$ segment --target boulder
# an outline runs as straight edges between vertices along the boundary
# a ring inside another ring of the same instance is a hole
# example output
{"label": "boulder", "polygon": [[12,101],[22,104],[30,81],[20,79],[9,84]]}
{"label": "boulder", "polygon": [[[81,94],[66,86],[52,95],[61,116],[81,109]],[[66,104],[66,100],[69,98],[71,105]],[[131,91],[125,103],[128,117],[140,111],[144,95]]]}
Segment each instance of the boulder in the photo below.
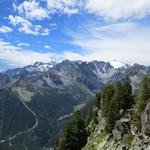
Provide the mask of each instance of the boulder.
{"label": "boulder", "polygon": [[117,141],[121,140],[124,134],[128,133],[129,129],[129,125],[128,122],[117,121],[115,125],[114,130],[112,132],[114,139]]}

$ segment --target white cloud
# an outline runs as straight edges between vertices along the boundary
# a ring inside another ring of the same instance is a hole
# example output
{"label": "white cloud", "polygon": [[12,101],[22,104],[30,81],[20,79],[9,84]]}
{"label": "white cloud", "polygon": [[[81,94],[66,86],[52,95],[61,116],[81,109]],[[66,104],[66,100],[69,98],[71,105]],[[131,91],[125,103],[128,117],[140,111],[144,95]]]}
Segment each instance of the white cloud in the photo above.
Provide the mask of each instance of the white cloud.
{"label": "white cloud", "polygon": [[76,8],[77,9],[70,9],[67,7],[65,8],[64,9],[64,13],[69,15],[76,14],[80,11]]}
{"label": "white cloud", "polygon": [[47,3],[47,7],[45,7],[45,8],[41,6],[40,1],[34,0],[27,1],[27,0],[22,3],[18,5],[17,6],[14,2],[13,6],[14,10],[18,12],[20,16],[21,16],[27,19],[32,20],[42,20],[46,18],[48,18],[53,14],[58,12],[58,13],[71,15],[79,12],[79,7],[82,0],[73,0],[75,1],[69,0],[42,0],[45,1]]}
{"label": "white cloud", "polygon": [[130,23],[118,23],[120,24],[115,24],[99,27],[101,26],[91,26],[87,27],[88,29],[87,28],[83,34],[83,28],[82,30],[82,34],[78,34],[78,32],[69,33],[70,37],[74,40],[72,40],[72,44],[79,46],[83,49],[84,53],[83,57],[81,54],[74,53],[68,55],[72,55],[75,58],[82,58],[85,60],[107,60],[105,61],[117,60],[129,63],[133,63],[136,62],[144,64],[149,64],[150,62],[150,56],[148,55],[150,52],[150,46],[149,42],[150,36],[150,28],[146,26],[140,26],[140,24]]}
{"label": "white cloud", "polygon": [[29,46],[31,44],[25,43],[19,43],[16,45],[20,47],[23,46]]}
{"label": "white cloud", "polygon": [[3,25],[3,26],[0,27],[0,33],[7,33],[12,32],[12,29],[9,27]]}
{"label": "white cloud", "polygon": [[79,12],[79,7],[78,7],[80,3],[81,0],[47,0],[48,9],[49,9],[51,13],[59,12],[60,13],[69,14],[67,15],[75,14]]}
{"label": "white cloud", "polygon": [[26,25],[27,26],[31,26],[32,24],[27,20],[19,16],[15,16],[9,15],[8,19],[12,22],[10,23],[13,24],[15,26],[19,24]]}
{"label": "white cloud", "polygon": [[51,48],[49,45],[45,45],[44,48],[49,49]]}
{"label": "white cloud", "polygon": [[0,61],[3,62],[4,62],[8,64],[8,66],[13,67],[21,67],[27,65],[32,64],[38,61],[43,62],[49,62],[52,58],[53,57],[57,55],[55,53],[55,55],[51,53],[42,53],[29,50],[24,50],[18,47],[13,46],[11,43],[1,40],[0,41],[0,48],[1,46],[0,53]]}
{"label": "white cloud", "polygon": [[28,19],[31,19],[42,20],[48,17],[48,10],[44,8],[40,7],[40,3],[34,0],[29,0],[31,1],[25,1],[18,6],[15,7],[16,10],[18,10],[19,14],[24,16]]}
{"label": "white cloud", "polygon": [[63,58],[66,59],[74,61],[77,60],[85,60],[87,59],[83,56],[80,56],[82,55],[75,52],[64,52],[63,54]]}
{"label": "white cloud", "polygon": [[31,34],[36,35],[38,34],[38,32],[31,29],[33,25],[32,24],[32,23],[25,19],[19,16],[15,16],[9,15],[9,19],[11,24],[15,26],[19,26],[18,29],[19,32],[23,32],[27,34]]}
{"label": "white cloud", "polygon": [[20,49],[19,48],[14,46],[8,42],[6,42],[1,39],[0,38],[0,42],[1,52],[3,48],[4,49],[6,50],[6,51],[15,49],[16,50]]}
{"label": "white cloud", "polygon": [[77,0],[71,1],[73,0],[47,0],[48,6],[50,8],[58,9],[62,9],[64,7],[72,7],[76,6],[77,2]]}
{"label": "white cloud", "polygon": [[150,14],[150,1],[148,0],[114,0],[87,0],[86,2],[86,6],[85,8],[91,13],[93,13],[97,15],[98,16],[103,17],[107,19],[121,19],[136,18],[140,18],[145,17],[145,16]]}
{"label": "white cloud", "polygon": [[43,29],[41,25],[34,25],[29,21],[19,16],[15,16],[9,15],[8,19],[9,19],[11,24],[18,27],[18,31],[21,32],[28,34],[37,35],[49,35],[49,29],[45,28],[47,29]]}
{"label": "white cloud", "polygon": [[91,33],[92,31],[92,35],[94,32],[97,33],[101,32],[106,33],[110,33],[110,31],[112,35],[112,32],[117,33],[122,33],[131,31],[137,27],[138,25],[136,23],[132,22],[119,22],[121,23],[107,24],[109,25],[99,26],[99,25],[94,27],[94,29],[92,25],[89,29],[89,25],[88,28],[88,29]]}
{"label": "white cloud", "polygon": [[[92,60],[96,59],[103,60],[112,60],[117,59],[126,62],[135,62],[135,61],[143,63],[148,64],[150,59],[149,55],[150,46],[149,42],[150,36],[150,28],[146,26],[142,27],[142,25],[132,22],[127,22],[111,24],[106,25],[102,26],[97,22],[89,25],[85,22],[84,29],[81,25],[79,31],[74,31],[69,33],[69,36],[73,39],[72,44],[79,46],[85,51],[84,55],[74,52],[64,52],[62,57],[73,60],[80,60],[78,59],[87,60]],[[52,27],[50,23],[50,28],[44,28],[40,25],[34,25],[34,20],[42,20],[51,16],[55,13],[63,14],[67,14],[69,15],[78,13],[82,10],[86,13],[91,13],[101,18],[115,20],[115,22],[121,20],[128,21],[136,18],[143,18],[150,14],[150,0],[123,0],[125,1],[117,0],[100,0],[40,0],[47,3],[47,8],[43,8],[43,6],[40,6],[40,1],[36,0],[28,0],[30,1],[25,1],[18,6],[14,5],[14,9],[18,12],[19,16],[14,16],[10,15],[9,18],[11,24],[17,27],[19,32],[35,35],[49,35],[50,31]],[[29,55],[34,55],[36,59],[41,56],[47,60],[47,56],[49,59],[50,53],[41,53],[30,51],[18,51],[19,47],[15,47],[9,43],[5,42],[3,49],[9,48],[9,52],[11,51],[18,54],[20,58],[27,52],[28,59],[32,57],[28,56]],[[46,44],[44,48],[49,48]],[[112,22],[104,22],[105,24]],[[10,58],[5,60],[12,60]],[[2,56],[1,51],[0,54]]]}
{"label": "white cloud", "polygon": [[[34,0],[26,1],[28,0],[24,1],[24,2],[17,6],[18,5],[13,4],[14,10],[18,11],[19,14],[27,19],[36,20],[42,20],[49,17],[55,13],[66,14],[70,15],[79,13],[79,12],[83,10],[85,12],[92,13],[100,17],[107,19],[119,20],[118,19],[142,18],[150,14],[150,1],[148,0],[123,0],[125,1],[117,0],[107,0],[107,3],[106,0],[40,0],[42,1]],[[40,3],[41,1],[47,3],[47,8],[44,8]]]}

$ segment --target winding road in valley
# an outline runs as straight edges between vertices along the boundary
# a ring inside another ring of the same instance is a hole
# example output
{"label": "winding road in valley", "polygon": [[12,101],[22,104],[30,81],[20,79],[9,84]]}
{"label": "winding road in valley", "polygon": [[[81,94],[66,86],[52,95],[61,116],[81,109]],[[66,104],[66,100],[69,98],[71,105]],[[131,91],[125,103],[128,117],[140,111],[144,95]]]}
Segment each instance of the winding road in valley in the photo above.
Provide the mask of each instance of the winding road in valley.
{"label": "winding road in valley", "polygon": [[[22,103],[27,110],[31,113],[32,113],[33,117],[34,115],[35,121],[34,125],[30,128],[26,129],[23,131],[19,132],[16,134],[12,136],[7,138],[7,139],[0,140],[0,143],[3,143],[8,141],[10,146],[12,145],[11,141],[16,138],[16,137],[21,135],[25,133],[26,132],[31,132],[29,131],[33,130],[38,126],[39,122],[38,118],[35,112],[28,107],[26,103],[22,100],[20,99],[22,98],[19,98]],[[17,95],[16,95],[17,97],[19,96]]]}

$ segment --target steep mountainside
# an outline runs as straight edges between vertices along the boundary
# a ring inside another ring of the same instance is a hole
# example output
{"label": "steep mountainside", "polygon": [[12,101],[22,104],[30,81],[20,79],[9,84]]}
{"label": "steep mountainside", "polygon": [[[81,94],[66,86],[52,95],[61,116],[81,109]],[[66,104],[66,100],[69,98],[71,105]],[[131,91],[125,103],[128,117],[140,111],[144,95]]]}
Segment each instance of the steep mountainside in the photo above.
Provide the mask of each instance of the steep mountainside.
{"label": "steep mountainside", "polygon": [[36,63],[33,65],[27,66],[23,68],[18,68],[11,70],[5,72],[0,74],[0,113],[1,111],[0,121],[1,125],[0,130],[0,147],[8,147],[6,146],[14,147],[18,150],[22,149],[35,150],[40,150],[44,147],[48,147],[53,146],[53,142],[56,136],[59,132],[65,122],[72,116],[72,112],[77,109],[82,109],[89,102],[93,99],[95,93],[103,88],[105,84],[120,81],[122,82],[127,81],[131,82],[134,89],[137,90],[142,77],[147,74],[150,74],[150,68],[136,64],[130,67],[127,65],[120,68],[114,68],[109,62],[97,61],[89,62],[73,61],[65,60],[64,62],[58,63],[53,62],[45,64],[46,63]]}

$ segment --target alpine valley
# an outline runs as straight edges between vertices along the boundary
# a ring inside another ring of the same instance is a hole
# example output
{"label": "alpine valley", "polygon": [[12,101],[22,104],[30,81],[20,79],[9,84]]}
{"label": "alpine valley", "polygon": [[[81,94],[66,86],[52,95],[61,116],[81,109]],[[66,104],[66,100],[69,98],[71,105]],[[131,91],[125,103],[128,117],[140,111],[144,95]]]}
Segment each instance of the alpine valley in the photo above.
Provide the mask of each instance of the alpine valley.
{"label": "alpine valley", "polygon": [[22,68],[18,68],[10,70],[5,71],[0,73],[0,148],[13,148],[16,150],[44,150],[52,148],[54,146],[54,142],[57,136],[61,131],[65,123],[69,121],[72,116],[74,111],[79,109],[82,110],[87,108],[93,101],[96,92],[101,91],[106,84],[114,83],[118,81],[123,82],[129,82],[132,86],[134,94],[138,93],[139,88],[142,78],[146,75],[150,75],[150,67],[137,64],[131,65],[116,63],[120,65],[118,67],[114,66],[114,63],[101,61],[93,61],[89,62],[65,60],[59,63],[55,62],[46,63],[38,62],[33,65],[26,66]]}

